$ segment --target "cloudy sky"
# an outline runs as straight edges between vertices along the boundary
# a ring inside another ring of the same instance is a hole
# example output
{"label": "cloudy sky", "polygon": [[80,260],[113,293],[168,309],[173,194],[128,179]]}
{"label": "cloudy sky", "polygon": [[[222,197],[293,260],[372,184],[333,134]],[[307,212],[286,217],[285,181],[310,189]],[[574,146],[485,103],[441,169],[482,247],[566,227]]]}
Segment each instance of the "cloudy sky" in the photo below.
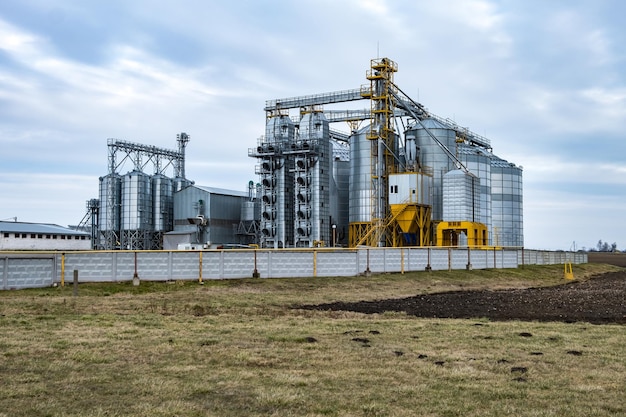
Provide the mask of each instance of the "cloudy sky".
{"label": "cloudy sky", "polygon": [[198,184],[244,191],[249,180],[258,180],[254,173],[255,160],[246,155],[264,132],[265,100],[356,88],[366,83],[365,74],[372,58],[387,56],[399,63],[396,84],[435,113],[490,138],[495,154],[524,168],[524,198],[525,246],[529,248],[562,249],[595,247],[599,239],[626,248],[626,30],[623,25],[626,3],[620,0],[437,0],[232,0],[22,0],[0,2],[0,220],[17,217],[19,221],[77,224],[86,212],[85,201],[98,196],[98,178],[108,173],[107,137],[176,149],[176,134],[185,131],[192,137],[187,148],[187,176]]}

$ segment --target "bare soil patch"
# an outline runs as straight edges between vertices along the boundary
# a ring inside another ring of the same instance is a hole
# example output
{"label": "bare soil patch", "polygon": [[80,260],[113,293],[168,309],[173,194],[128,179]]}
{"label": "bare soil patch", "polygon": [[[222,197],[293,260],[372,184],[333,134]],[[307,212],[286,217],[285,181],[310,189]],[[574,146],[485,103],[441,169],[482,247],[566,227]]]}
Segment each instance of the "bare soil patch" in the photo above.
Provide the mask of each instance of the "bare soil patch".
{"label": "bare soil patch", "polygon": [[626,324],[626,271],[618,271],[595,276],[583,281],[574,281],[551,287],[529,288],[524,289],[455,291],[420,295],[405,298],[352,302],[336,302],[324,304],[298,306],[297,309],[349,311],[371,314],[390,311],[403,312],[412,316],[428,318],[486,318],[497,321],[511,320],[573,322],[581,321],[596,324],[605,324],[609,323]]}

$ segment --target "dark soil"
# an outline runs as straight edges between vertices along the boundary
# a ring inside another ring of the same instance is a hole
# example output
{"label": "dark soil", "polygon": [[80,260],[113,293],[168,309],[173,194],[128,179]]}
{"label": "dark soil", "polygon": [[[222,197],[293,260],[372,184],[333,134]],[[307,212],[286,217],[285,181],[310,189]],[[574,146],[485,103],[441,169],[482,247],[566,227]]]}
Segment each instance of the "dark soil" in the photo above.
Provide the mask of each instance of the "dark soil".
{"label": "dark soil", "polygon": [[611,323],[626,324],[626,271],[619,271],[596,276],[584,281],[576,281],[551,287],[503,290],[457,291],[420,295],[406,298],[353,302],[337,302],[325,304],[298,306],[297,309],[351,311],[369,314],[391,311],[405,312],[409,315],[427,318],[486,318],[497,321],[512,320],[534,321],[585,322],[596,324],[606,324]]}

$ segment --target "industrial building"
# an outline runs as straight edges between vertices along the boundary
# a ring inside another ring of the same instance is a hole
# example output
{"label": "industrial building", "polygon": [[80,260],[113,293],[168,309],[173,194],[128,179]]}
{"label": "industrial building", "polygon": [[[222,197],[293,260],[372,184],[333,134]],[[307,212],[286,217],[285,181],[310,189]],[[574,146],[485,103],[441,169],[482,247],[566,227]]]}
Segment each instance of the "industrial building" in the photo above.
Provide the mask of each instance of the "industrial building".
{"label": "industrial building", "polygon": [[[357,89],[272,100],[266,102],[266,133],[248,153],[258,161],[256,171],[260,178],[261,218],[259,242],[261,247],[273,248],[347,245],[351,247],[368,246],[523,246],[522,169],[493,154],[490,141],[451,121],[434,115],[403,92],[393,81],[398,65],[388,58],[373,59],[366,76],[369,83]],[[368,100],[370,107],[362,110],[322,108],[327,105]],[[334,148],[341,149],[341,143],[349,148],[349,159],[338,158]],[[347,123],[351,130],[347,134],[331,129],[335,123]],[[345,216],[346,201],[349,215]]]}
{"label": "industrial building", "polygon": [[43,251],[56,250],[60,251],[79,250],[87,250],[91,249],[91,243],[89,233],[82,232],[60,226],[53,224],[31,223],[12,221],[0,221],[0,250],[22,250]]}
{"label": "industrial building", "polygon": [[[364,78],[369,82],[355,89],[266,101],[266,118],[265,133],[248,152],[248,156],[256,159],[257,184],[249,183],[247,193],[194,185],[185,175],[185,148],[190,138],[185,132],[177,135],[178,149],[172,150],[118,140],[109,139],[109,173],[100,178],[100,198],[87,201],[87,214],[81,223],[90,233],[94,249],[146,249],[205,248],[228,244],[257,245],[262,248],[311,248],[315,247],[488,246],[523,247],[523,213],[522,168],[495,155],[489,140],[450,120],[436,116],[403,92],[393,79],[398,65],[388,58],[372,59]],[[363,110],[348,109],[344,102],[367,102]],[[125,162],[132,162],[132,169],[122,174]],[[348,125],[348,132],[336,128]]]}

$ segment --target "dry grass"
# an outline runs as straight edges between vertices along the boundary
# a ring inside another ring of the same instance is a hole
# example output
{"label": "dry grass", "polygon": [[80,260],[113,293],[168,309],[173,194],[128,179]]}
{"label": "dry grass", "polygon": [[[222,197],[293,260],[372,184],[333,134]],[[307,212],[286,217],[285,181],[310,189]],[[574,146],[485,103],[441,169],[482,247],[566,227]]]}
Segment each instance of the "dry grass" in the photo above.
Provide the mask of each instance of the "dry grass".
{"label": "dry grass", "polygon": [[[195,283],[142,283],[138,289],[128,284],[81,284],[78,297],[72,297],[71,287],[0,293],[0,416],[463,416],[611,416],[626,413],[622,396],[626,385],[625,326],[523,322],[490,322],[486,320],[438,320],[418,319],[397,313],[367,315],[345,312],[305,311],[291,308],[293,304],[399,297],[421,293],[462,288],[494,288],[551,285],[563,282],[561,266],[498,271],[463,271],[383,275],[366,278],[247,280]],[[598,264],[574,266],[577,279],[616,268]]]}

